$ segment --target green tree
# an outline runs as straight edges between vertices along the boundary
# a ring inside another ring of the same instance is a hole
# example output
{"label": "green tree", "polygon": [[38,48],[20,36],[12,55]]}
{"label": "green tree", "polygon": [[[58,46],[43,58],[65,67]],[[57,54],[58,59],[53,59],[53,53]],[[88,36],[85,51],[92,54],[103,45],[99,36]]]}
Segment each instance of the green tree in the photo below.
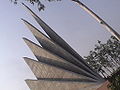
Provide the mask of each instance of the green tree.
{"label": "green tree", "polygon": [[114,36],[110,36],[112,37],[108,40],[107,41],[106,43],[103,43],[100,41],[99,40],[97,45],[96,43],[94,50],[90,51],[89,55],[85,57],[86,62],[94,69],[99,73],[105,78],[109,78],[107,79],[110,80],[111,84],[108,86],[113,90],[119,90],[118,87],[120,88],[120,77],[119,75],[120,73],[117,73],[120,71],[119,66],[120,68],[120,41],[118,41]]}
{"label": "green tree", "polygon": [[117,75],[113,78],[112,78],[111,82],[108,86],[108,88],[111,88],[111,90],[119,90],[120,88],[120,75],[119,74]]}

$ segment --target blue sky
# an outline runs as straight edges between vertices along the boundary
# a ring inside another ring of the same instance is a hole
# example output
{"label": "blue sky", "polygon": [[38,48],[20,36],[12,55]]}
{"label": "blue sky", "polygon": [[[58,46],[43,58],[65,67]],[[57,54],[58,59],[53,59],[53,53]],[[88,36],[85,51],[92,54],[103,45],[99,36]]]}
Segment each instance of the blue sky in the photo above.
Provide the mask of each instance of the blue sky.
{"label": "blue sky", "polygon": [[[43,32],[41,28],[35,21],[29,13],[19,4],[20,5],[15,5],[11,4],[9,0],[2,0],[0,4],[0,43],[0,90],[30,90],[24,81],[26,79],[33,79],[35,78],[33,74],[27,65],[24,61],[22,57],[27,56],[32,58],[36,58],[34,56],[22,39],[22,37],[26,37],[32,40],[37,43],[38,43],[30,32],[21,20],[21,18],[23,18],[27,20],[38,28]],[[76,4],[72,2],[70,1],[72,0],[64,0],[61,2],[50,2],[52,3],[45,2],[46,6],[47,4],[45,11],[39,12],[36,8],[29,4],[27,4],[38,15],[65,40],[82,56],[84,56],[88,55],[88,52],[94,48],[95,42],[96,44],[98,39],[104,42],[109,38],[111,34],[108,32],[100,25],[89,15]],[[101,17],[119,33],[120,33],[120,0],[80,0],[85,4]]]}

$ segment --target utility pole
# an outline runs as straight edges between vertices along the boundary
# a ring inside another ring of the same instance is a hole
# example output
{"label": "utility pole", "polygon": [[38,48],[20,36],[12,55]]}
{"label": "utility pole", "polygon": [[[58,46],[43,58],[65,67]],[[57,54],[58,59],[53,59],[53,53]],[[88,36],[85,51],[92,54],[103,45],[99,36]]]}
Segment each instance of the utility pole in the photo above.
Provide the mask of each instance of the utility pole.
{"label": "utility pole", "polygon": [[120,41],[120,35],[110,26],[102,19],[95,13],[85,5],[78,0],[71,0],[77,3],[79,5],[81,5],[79,6],[83,9],[95,19],[104,27],[114,36]]}

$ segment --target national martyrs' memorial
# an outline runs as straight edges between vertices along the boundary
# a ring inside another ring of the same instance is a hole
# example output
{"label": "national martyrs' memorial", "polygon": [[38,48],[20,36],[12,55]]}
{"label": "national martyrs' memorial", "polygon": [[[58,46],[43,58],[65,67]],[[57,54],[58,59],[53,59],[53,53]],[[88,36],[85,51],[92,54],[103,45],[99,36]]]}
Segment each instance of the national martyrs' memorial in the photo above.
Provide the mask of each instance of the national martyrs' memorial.
{"label": "national martyrs' memorial", "polygon": [[104,78],[89,66],[79,54],[66,42],[54,31],[39,17],[28,7],[24,4],[23,4],[26,9],[27,9],[37,22],[42,28],[48,36],[47,36],[27,21],[23,19],[22,19],[25,24],[32,33],[37,40],[40,44],[41,45],[38,45],[30,40],[26,38],[23,38],[25,42],[31,50],[35,56],[37,60],[32,59],[27,57],[24,57],[25,62],[26,62],[36,77],[36,79],[35,80],[29,79],[25,80],[30,89],[31,90],[95,90],[101,86],[101,85],[107,81],[105,78]]}

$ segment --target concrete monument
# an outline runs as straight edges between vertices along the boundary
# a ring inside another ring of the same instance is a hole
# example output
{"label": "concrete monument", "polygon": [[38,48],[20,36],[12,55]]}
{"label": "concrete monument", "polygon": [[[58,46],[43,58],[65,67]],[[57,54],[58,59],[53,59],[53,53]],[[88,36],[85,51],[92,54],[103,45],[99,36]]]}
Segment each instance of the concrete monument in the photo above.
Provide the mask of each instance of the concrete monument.
{"label": "concrete monument", "polygon": [[25,24],[28,28],[30,30],[41,45],[41,46],[31,41],[26,38],[23,38],[26,43],[33,53],[36,56],[37,60],[34,60],[30,58],[26,57],[24,57],[25,60],[28,65],[36,77],[38,79],[34,80],[30,79],[25,80],[31,90],[96,90],[99,86],[100,88],[101,84],[105,82],[106,80],[92,69],[76,51],[66,42],[54,31],[43,21],[28,7],[24,4],[23,4],[26,9],[27,9],[37,22],[42,28],[46,33],[49,36],[47,36],[27,21],[23,19],[22,19]]}

